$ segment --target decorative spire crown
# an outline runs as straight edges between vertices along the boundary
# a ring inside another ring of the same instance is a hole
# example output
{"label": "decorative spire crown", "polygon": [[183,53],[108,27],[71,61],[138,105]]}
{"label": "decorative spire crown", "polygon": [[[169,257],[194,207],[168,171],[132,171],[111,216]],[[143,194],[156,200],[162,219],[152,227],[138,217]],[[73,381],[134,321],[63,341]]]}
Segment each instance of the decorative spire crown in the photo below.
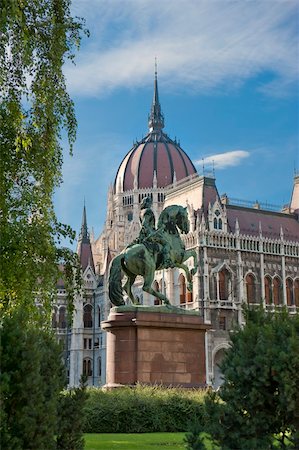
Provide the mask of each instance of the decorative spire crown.
{"label": "decorative spire crown", "polygon": [[149,116],[149,130],[150,132],[154,132],[159,131],[164,128],[164,117],[161,110],[161,106],[159,102],[158,88],[157,71],[157,61],[155,58],[155,70],[154,91],[153,100],[150,113]]}

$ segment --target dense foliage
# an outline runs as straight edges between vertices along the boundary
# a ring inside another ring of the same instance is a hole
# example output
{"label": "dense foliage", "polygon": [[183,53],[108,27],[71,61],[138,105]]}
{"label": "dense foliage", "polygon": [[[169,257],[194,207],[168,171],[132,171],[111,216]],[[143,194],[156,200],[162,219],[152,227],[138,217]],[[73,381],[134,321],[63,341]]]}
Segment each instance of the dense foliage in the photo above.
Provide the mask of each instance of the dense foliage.
{"label": "dense foliage", "polygon": [[1,434],[0,438],[1,448],[18,450],[41,449],[56,449],[55,435],[57,423],[57,410],[59,394],[65,383],[65,372],[61,360],[61,349],[51,333],[40,329],[35,322],[31,321],[26,313],[19,309],[14,309],[13,313],[5,316],[2,323],[1,332],[1,345],[0,349],[1,369],[0,381],[1,389]]}
{"label": "dense foliage", "polygon": [[201,421],[202,405],[204,395],[203,391],[172,388],[138,386],[134,389],[128,388],[116,389],[109,391],[103,391],[99,389],[89,389],[89,397],[86,403],[85,412],[86,417],[84,431],[88,433],[134,433],[157,432],[166,432],[187,431],[193,422]]}
{"label": "dense foliage", "polygon": [[[244,328],[237,330],[231,334],[232,344],[220,366],[226,380],[218,393],[210,393],[205,399],[204,418],[202,428],[197,431],[207,431],[222,450],[238,449],[242,450],[282,448],[298,448],[299,412],[299,315],[290,315],[285,311],[280,311],[273,314],[262,310],[246,309],[245,314],[246,324]],[[193,449],[205,447],[189,446]]]}
{"label": "dense foliage", "polygon": [[0,158],[1,162],[0,185],[0,231],[1,235],[0,254],[0,304],[2,316],[17,304],[32,309],[37,296],[44,306],[49,304],[55,294],[55,282],[59,276],[57,263],[66,258],[70,265],[74,263],[72,254],[66,250],[61,250],[56,247],[60,236],[75,237],[70,228],[59,223],[54,212],[52,198],[54,190],[61,181],[62,150],[60,142],[63,129],[66,129],[71,149],[76,135],[76,122],[73,103],[67,94],[62,67],[65,60],[73,58],[73,49],[79,45],[82,21],[73,19],[70,14],[70,0],[2,0],[0,11]]}
{"label": "dense foliage", "polygon": [[[49,330],[51,305],[56,296],[56,280],[64,276],[69,295],[69,320],[72,316],[72,299],[75,286],[79,286],[80,274],[77,258],[70,250],[58,248],[60,237],[75,238],[69,226],[59,223],[55,215],[52,198],[55,189],[61,181],[62,150],[61,139],[66,131],[71,151],[76,133],[76,122],[73,103],[67,92],[62,67],[66,59],[73,59],[73,50],[79,46],[83,25],[82,20],[72,18],[70,11],[70,0],[1,0],[0,13],[0,233],[0,321],[1,343],[1,447],[8,449],[56,449],[55,439],[59,393],[65,384],[61,360],[61,352]],[[59,273],[59,266],[63,262],[64,271]],[[76,282],[72,279],[76,272]]]}
{"label": "dense foliage", "polygon": [[84,416],[83,412],[87,396],[85,381],[86,380],[82,379],[79,387],[78,387],[63,391],[60,395],[58,411],[58,415],[57,442],[57,450],[83,450],[84,448],[83,428],[84,424]]}

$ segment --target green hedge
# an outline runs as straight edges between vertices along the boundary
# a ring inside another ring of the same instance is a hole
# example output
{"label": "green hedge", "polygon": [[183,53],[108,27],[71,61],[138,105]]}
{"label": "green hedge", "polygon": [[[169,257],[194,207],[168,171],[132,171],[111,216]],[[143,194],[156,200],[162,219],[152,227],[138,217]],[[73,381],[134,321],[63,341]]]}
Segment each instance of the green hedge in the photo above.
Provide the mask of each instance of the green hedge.
{"label": "green hedge", "polygon": [[187,431],[194,422],[201,421],[202,404],[204,397],[204,391],[198,390],[187,390],[176,388],[164,388],[159,386],[151,387],[138,385],[134,388],[122,388],[109,391],[104,391],[100,389],[92,388],[88,390],[89,394],[85,407],[85,420],[84,433],[133,433],[156,432],[182,432]]}

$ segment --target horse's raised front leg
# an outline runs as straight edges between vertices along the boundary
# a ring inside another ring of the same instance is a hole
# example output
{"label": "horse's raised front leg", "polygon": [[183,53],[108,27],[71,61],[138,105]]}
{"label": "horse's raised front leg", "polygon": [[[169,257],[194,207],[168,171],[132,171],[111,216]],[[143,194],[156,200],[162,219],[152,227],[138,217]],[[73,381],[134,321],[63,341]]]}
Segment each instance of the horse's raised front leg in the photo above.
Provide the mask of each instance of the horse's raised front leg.
{"label": "horse's raised front leg", "polygon": [[166,296],[157,291],[156,291],[152,288],[152,284],[154,279],[155,270],[153,269],[152,271],[148,271],[148,272],[144,277],[144,281],[143,290],[156,297],[160,299],[164,304],[169,305],[170,305],[170,301],[168,300]]}
{"label": "horse's raised front leg", "polygon": [[184,254],[182,262],[183,262],[192,257],[194,258],[194,266],[191,270],[191,274],[192,276],[197,272],[198,266],[198,259],[196,251],[191,249],[192,250],[186,250]]}

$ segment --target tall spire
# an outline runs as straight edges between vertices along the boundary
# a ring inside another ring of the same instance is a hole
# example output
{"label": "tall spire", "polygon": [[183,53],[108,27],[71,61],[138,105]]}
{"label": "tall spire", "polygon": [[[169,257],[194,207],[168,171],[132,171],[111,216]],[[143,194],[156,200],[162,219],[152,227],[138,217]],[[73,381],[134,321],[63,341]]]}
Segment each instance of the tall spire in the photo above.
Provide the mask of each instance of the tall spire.
{"label": "tall spire", "polygon": [[89,265],[91,268],[95,272],[92,249],[91,246],[90,239],[87,227],[86,211],[85,200],[84,205],[82,217],[82,223],[78,241],[77,250],[77,255],[78,253],[81,265],[83,272]]}
{"label": "tall spire", "polygon": [[85,199],[84,201],[84,205],[82,217],[82,221],[80,233],[79,239],[83,240],[84,239],[89,239],[88,231],[87,226],[86,212]]}
{"label": "tall spire", "polygon": [[154,87],[154,91],[153,100],[149,117],[149,131],[152,132],[159,131],[164,128],[164,117],[161,110],[161,106],[159,102],[158,88],[157,71],[157,60],[155,57],[155,72]]}

